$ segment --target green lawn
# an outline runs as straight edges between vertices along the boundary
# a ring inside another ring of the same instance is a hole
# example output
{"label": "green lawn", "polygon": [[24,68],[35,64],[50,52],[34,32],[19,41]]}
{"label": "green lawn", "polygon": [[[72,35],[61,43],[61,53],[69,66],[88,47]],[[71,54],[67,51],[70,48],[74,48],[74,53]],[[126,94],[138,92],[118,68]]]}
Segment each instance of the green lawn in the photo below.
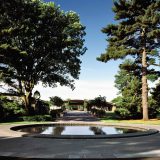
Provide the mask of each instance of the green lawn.
{"label": "green lawn", "polygon": [[106,118],[105,120],[105,118],[101,118],[100,122],[101,120],[101,122],[110,123],[119,123],[134,124],[147,124],[156,125],[160,125],[160,120],[154,119],[148,120],[150,121],[136,120],[114,120]]}
{"label": "green lawn", "polygon": [[110,123],[119,123],[134,124],[147,124],[156,125],[160,125],[160,120],[156,119],[151,119],[148,121],[144,121],[140,119],[138,120],[121,120],[117,119],[116,115],[112,112],[106,112],[106,117],[100,119],[101,122]]}
{"label": "green lawn", "polygon": [[[101,122],[110,123],[119,123],[134,124],[147,124],[156,125],[160,125],[160,120],[154,119],[148,120],[150,121],[136,120],[117,120],[105,118],[101,118],[100,122],[101,120]],[[40,122],[32,121],[34,122],[28,121],[22,121],[20,122],[6,122],[0,123],[0,125],[4,125],[19,124],[36,124],[34,123],[39,124],[50,123],[51,121]]]}
{"label": "green lawn", "polygon": [[[160,125],[160,120],[156,119],[150,119],[149,121],[137,120],[121,120],[117,119],[116,115],[112,112],[108,112],[107,111],[106,116],[107,117],[101,118],[100,119],[101,122],[110,123],[118,123],[133,124],[141,124]],[[4,122],[0,123],[0,125],[4,125],[17,124],[36,124],[34,123],[38,124],[49,123],[54,121],[16,121],[14,122]]]}

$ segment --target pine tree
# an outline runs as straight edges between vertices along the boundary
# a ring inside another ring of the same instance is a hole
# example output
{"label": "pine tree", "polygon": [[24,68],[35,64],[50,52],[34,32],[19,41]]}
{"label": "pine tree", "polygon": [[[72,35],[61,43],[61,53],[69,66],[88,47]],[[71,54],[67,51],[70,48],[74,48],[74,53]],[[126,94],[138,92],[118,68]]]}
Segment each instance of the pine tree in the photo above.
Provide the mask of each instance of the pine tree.
{"label": "pine tree", "polygon": [[117,106],[116,113],[117,113],[125,119],[127,118],[131,118],[133,119],[142,117],[140,116],[141,110],[141,83],[140,79],[141,75],[139,74],[140,70],[140,66],[136,64],[135,64],[133,60],[127,59],[120,65],[120,70],[119,70],[117,75],[115,75],[115,86],[119,91],[119,93],[121,96],[113,101],[116,105]]}
{"label": "pine tree", "polygon": [[155,88],[152,88],[151,96],[154,101],[155,101],[156,105],[156,106],[159,110],[160,112],[160,81],[156,84]]}
{"label": "pine tree", "polygon": [[[109,43],[105,53],[96,59],[103,62],[111,60],[116,60],[120,58],[122,59],[129,55],[140,58],[142,67],[142,100],[143,116],[143,120],[148,120],[148,85],[147,81],[148,65],[147,60],[149,55],[158,54],[154,51],[160,47],[160,42],[159,44],[160,38],[160,0],[120,0],[114,2],[113,10],[115,13],[115,20],[118,20],[118,24],[110,24],[106,27],[101,30],[108,36],[107,42]],[[153,58],[154,63],[155,63]]]}

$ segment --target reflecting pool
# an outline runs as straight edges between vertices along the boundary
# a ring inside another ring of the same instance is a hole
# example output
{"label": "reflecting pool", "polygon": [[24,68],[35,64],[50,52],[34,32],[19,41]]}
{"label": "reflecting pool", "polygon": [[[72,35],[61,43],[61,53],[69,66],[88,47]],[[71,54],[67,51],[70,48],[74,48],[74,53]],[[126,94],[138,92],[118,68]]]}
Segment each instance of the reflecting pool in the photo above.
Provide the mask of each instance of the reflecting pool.
{"label": "reflecting pool", "polygon": [[24,128],[19,129],[18,131],[25,132],[33,134],[47,134],[55,136],[66,135],[106,135],[119,134],[134,133],[139,132],[143,132],[140,130],[133,129],[127,128],[123,128],[115,126],[108,126],[90,125],[70,125],[66,124],[68,125],[43,125],[27,126]]}

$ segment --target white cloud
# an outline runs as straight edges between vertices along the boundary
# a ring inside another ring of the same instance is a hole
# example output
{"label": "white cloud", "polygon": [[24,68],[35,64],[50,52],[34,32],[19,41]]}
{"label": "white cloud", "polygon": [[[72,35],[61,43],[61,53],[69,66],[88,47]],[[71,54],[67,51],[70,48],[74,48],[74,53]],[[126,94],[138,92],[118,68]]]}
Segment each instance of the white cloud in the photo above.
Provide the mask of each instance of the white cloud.
{"label": "white cloud", "polygon": [[116,95],[118,91],[117,90],[114,86],[114,82],[108,81],[99,81],[93,80],[91,81],[79,80],[75,82],[75,90],[72,91],[69,87],[63,87],[59,86],[55,88],[51,88],[49,87],[45,88],[40,84],[36,86],[35,87],[33,91],[38,90],[41,94],[41,99],[48,100],[50,96],[51,97],[54,96],[58,96],[65,100],[66,99],[70,98],[71,99],[92,99],[100,95],[102,96],[106,96],[107,101],[110,101],[117,96],[118,95]]}

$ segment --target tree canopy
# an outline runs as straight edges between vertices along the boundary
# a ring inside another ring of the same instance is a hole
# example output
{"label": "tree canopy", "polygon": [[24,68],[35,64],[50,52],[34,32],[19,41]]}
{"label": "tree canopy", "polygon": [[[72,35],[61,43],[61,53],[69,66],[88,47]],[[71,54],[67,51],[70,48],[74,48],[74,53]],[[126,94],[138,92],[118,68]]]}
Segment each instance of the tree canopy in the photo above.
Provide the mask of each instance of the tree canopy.
{"label": "tree canopy", "polygon": [[61,106],[65,103],[64,102],[60,97],[56,96],[52,97],[50,97],[50,100],[51,104],[56,106],[63,107]]}
{"label": "tree canopy", "polygon": [[8,93],[21,96],[24,98],[25,106],[30,106],[29,100],[32,95],[32,91],[35,85],[36,85],[40,82],[42,82],[44,86],[48,86],[55,87],[58,83],[61,85],[70,86],[73,90],[74,86],[74,79],[78,79],[80,72],[80,67],[81,63],[80,56],[84,54],[86,50],[84,43],[85,27],[80,23],[80,19],[78,15],[73,11],[65,12],[53,3],[49,2],[49,3],[42,2],[41,0],[2,0],[0,14],[0,80],[9,86],[9,90],[10,89]]}

